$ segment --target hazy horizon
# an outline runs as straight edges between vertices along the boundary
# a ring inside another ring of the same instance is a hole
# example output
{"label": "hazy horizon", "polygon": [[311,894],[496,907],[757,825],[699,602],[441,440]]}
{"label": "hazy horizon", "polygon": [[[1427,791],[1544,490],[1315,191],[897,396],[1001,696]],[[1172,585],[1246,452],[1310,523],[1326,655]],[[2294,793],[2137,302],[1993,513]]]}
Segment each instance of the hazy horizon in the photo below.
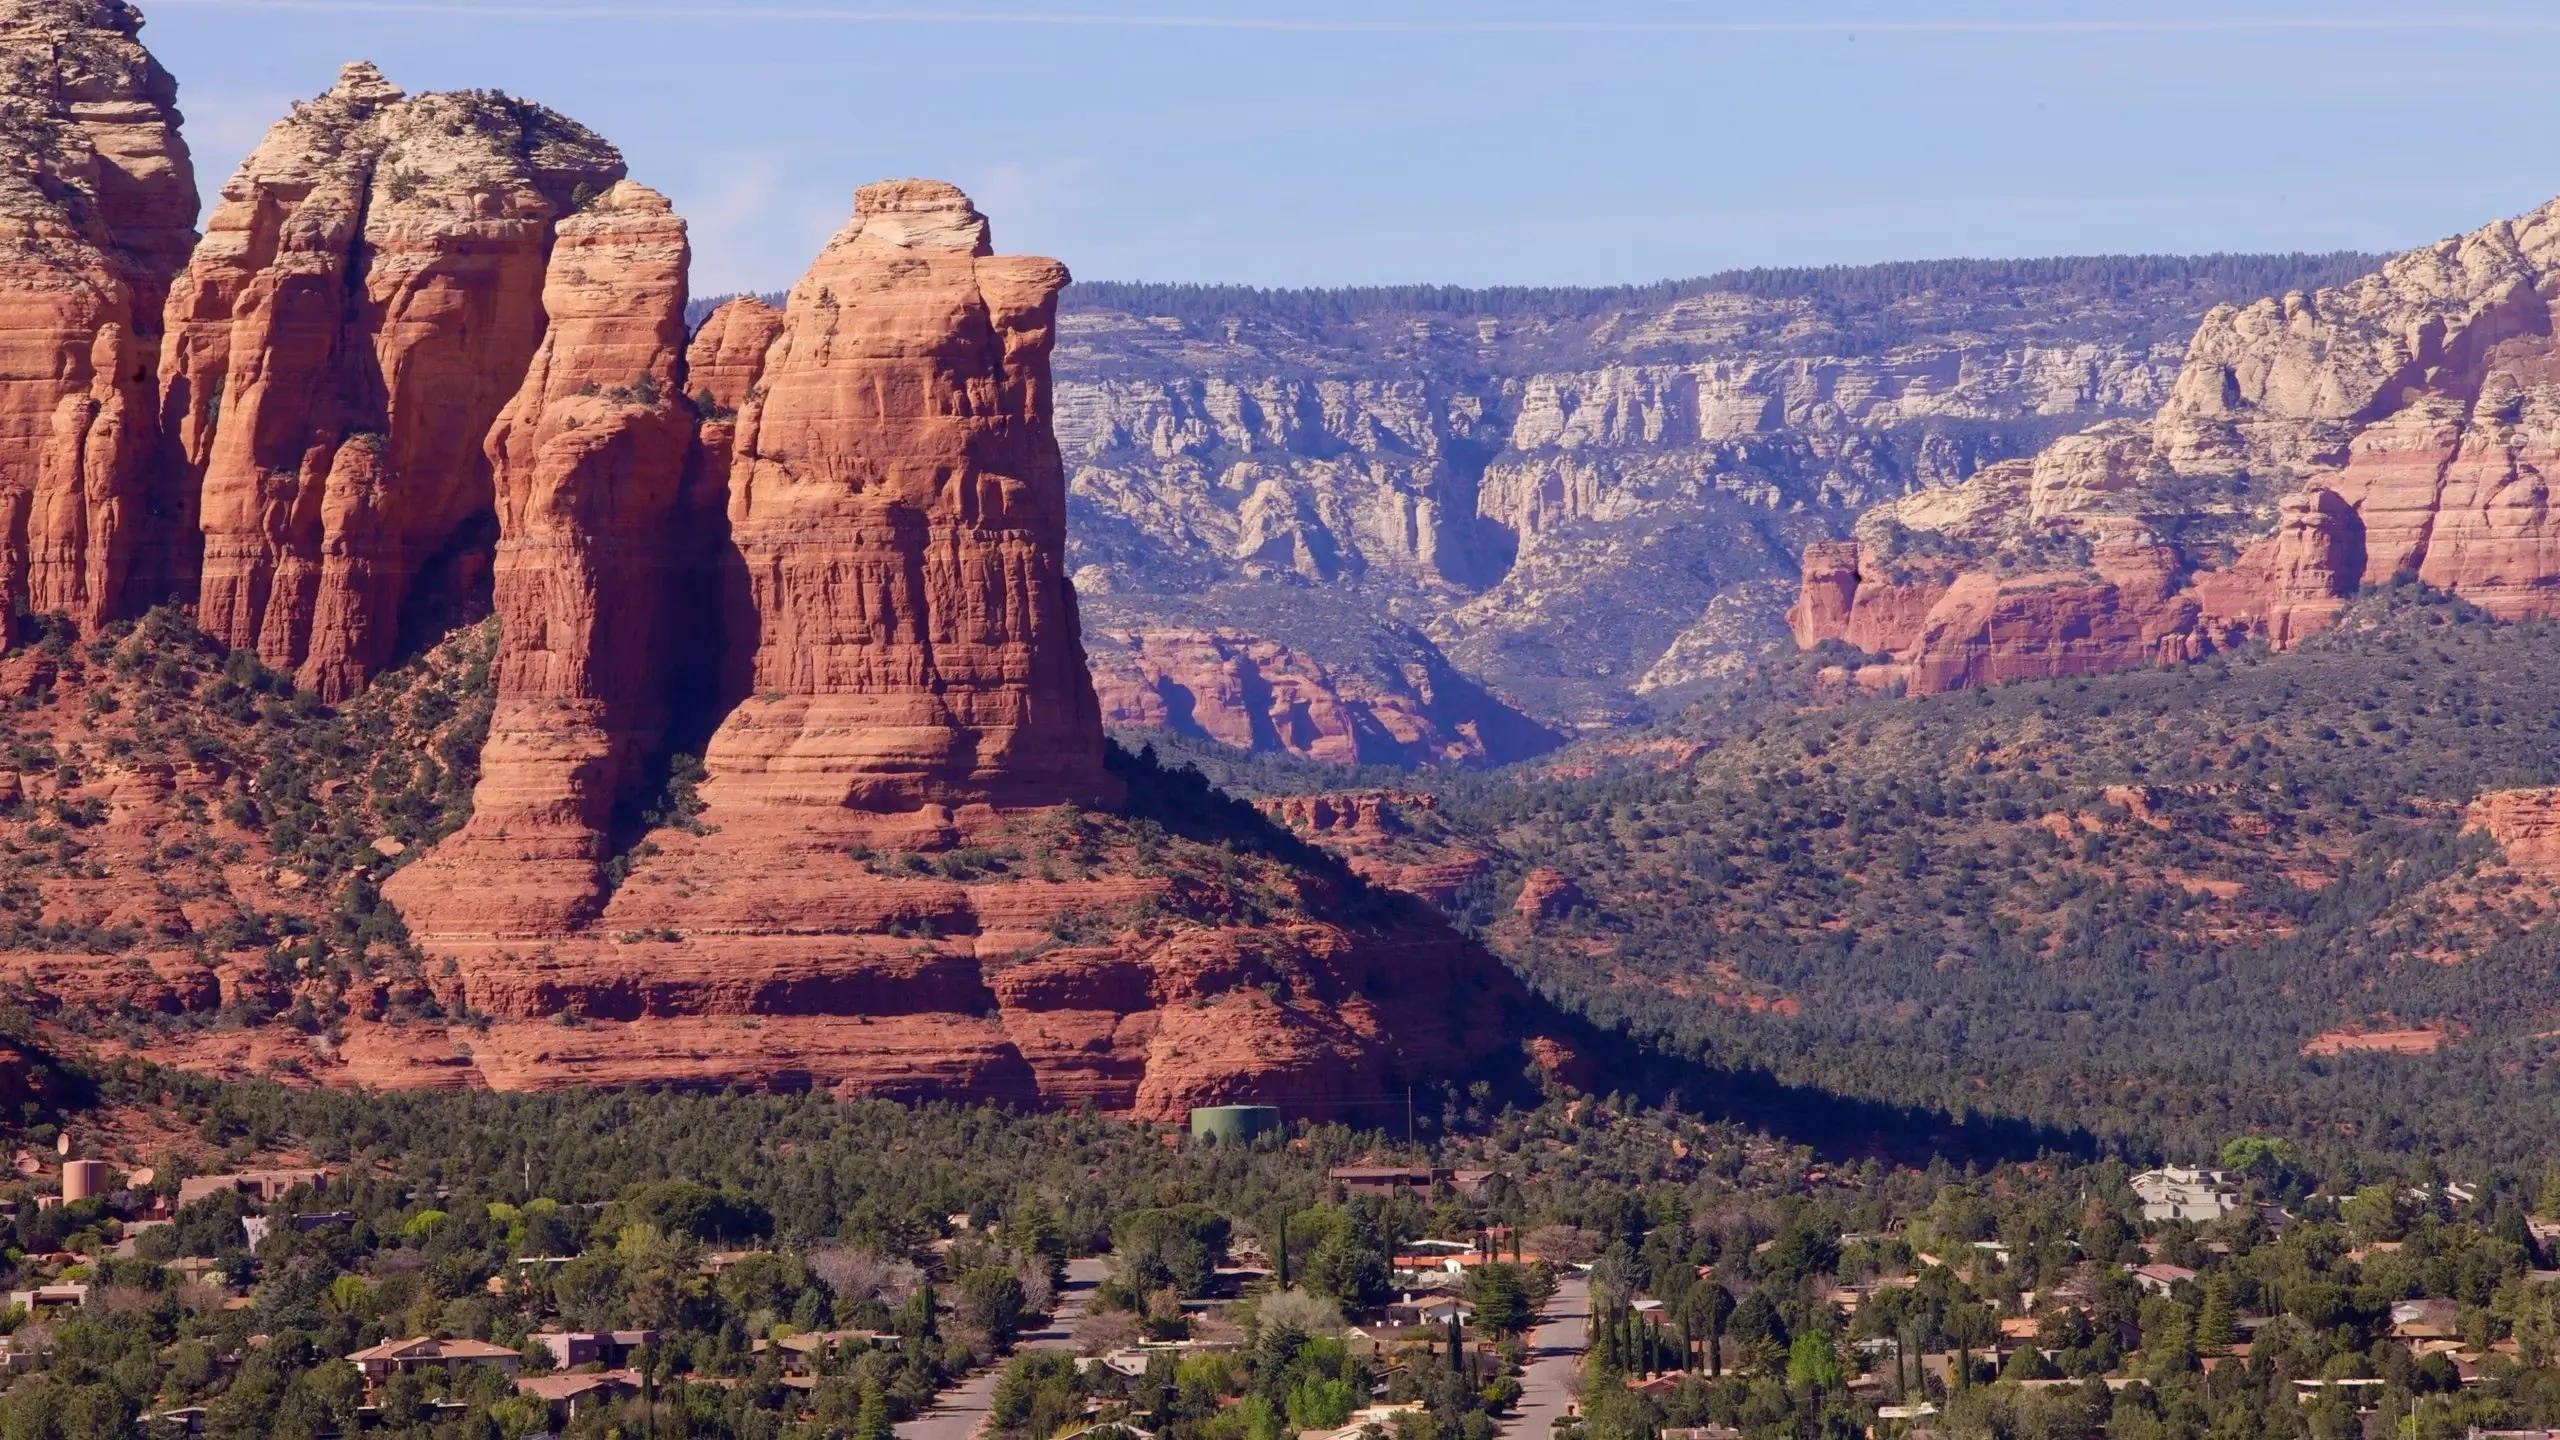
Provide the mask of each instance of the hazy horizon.
{"label": "hazy horizon", "polygon": [[[2308,15],[2268,7],[1987,5],[1793,7],[1624,0],[1122,11],[1025,0],[1007,12],[867,10],[823,3],[727,5],[545,0],[144,0],[148,42],[176,75],[207,205],[242,156],[293,101],[325,91],[344,60],[371,58],[407,90],[497,87],[546,103],[610,137],[693,224],[700,292],[783,288],[845,217],[854,186],[885,175],[930,175],[962,184],[992,218],[1000,250],[1054,254],[1085,279],[1312,287],[1397,284],[1606,286],[1695,277],[1732,269],[1957,257],[2403,249],[2533,208],[2560,189],[2560,163],[2512,161],[2499,137],[2539,133],[2541,74],[2560,52],[2560,21],[2514,2],[2416,18],[2361,0]],[[2412,80],[2461,74],[2460,111],[2442,86]]]}

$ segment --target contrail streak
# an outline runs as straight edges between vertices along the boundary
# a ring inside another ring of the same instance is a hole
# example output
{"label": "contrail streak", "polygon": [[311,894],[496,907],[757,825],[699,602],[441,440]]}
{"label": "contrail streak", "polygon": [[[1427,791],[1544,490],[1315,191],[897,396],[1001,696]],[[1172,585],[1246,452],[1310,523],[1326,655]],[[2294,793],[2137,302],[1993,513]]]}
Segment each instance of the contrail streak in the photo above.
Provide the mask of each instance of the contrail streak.
{"label": "contrail streak", "polygon": [[1004,11],[851,10],[789,5],[638,5],[458,0],[145,0],[152,8],[301,12],[584,21],[675,21],[814,22],[859,25],[1041,26],[1140,30],[1402,35],[1535,35],[1712,36],[2012,34],[2061,35],[2241,33],[2560,33],[2560,18],[2413,15],[2369,18],[2301,16],[2023,20],[1871,20],[1665,21],[1450,19],[1399,20]]}

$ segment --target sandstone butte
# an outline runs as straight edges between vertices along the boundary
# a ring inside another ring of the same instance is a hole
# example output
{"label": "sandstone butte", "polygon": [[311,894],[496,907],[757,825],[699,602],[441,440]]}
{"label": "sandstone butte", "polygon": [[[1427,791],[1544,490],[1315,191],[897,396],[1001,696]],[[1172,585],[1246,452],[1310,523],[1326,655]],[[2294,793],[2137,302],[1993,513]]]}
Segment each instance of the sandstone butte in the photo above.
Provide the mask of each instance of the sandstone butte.
{"label": "sandstone butte", "polygon": [[[376,674],[493,604],[492,710],[469,821],[422,855],[387,837],[349,874],[380,878],[426,958],[420,975],[373,979],[336,1045],[273,1028],[233,1046],[359,1085],[727,1084],[1072,1105],[1167,1119],[1202,1101],[1269,1100],[1308,1114],[1343,1113],[1405,1083],[1511,1066],[1532,1002],[1504,968],[1421,905],[1365,883],[1249,810],[1156,769],[1111,764],[1064,562],[1066,509],[1048,366],[1064,266],[993,253],[986,221],[956,188],[920,180],[871,185],[781,310],[741,300],[687,336],[687,228],[599,136],[539,106],[487,92],[409,96],[363,63],[277,124],[226,185],[201,241],[171,80],[138,44],[139,14],[119,0],[0,0],[5,260],[0,346],[0,403],[9,598],[122,646],[116,622],[166,598],[192,602],[206,644],[252,652],[328,702],[368,703]],[[170,1014],[350,997],[227,937],[343,899],[271,851],[232,762],[144,758],[167,741],[96,692],[155,681],[58,645],[0,659],[0,690],[65,748],[55,769],[0,777],[0,812],[83,808],[84,854],[12,892],[21,937],[70,926],[151,936],[119,963],[36,948],[0,956],[0,983],[41,1005]],[[398,1022],[429,993],[458,1024]]]}
{"label": "sandstone butte", "polygon": [[2188,661],[2258,639],[2283,650],[2324,630],[2356,591],[2407,577],[2455,594],[2503,620],[2560,613],[2560,546],[2545,469],[2560,453],[2560,355],[2552,344],[2560,284],[2560,200],[2530,214],[2392,258],[2377,272],[2345,286],[2214,309],[2200,324],[2170,398],[2148,422],[2113,422],[2062,440],[2034,459],[1991,465],[1961,485],[1892,502],[1861,517],[1854,540],[1808,546],[1791,624],[1800,647],[1838,640],[1867,656],[1853,667],[1860,684],[1924,692]]}

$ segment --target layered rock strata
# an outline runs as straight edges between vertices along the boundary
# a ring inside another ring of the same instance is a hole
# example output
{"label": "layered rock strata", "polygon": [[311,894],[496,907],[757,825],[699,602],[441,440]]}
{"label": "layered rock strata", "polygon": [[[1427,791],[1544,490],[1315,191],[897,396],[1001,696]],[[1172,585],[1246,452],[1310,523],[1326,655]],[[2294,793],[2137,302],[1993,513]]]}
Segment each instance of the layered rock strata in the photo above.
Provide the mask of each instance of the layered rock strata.
{"label": "layered rock strata", "polygon": [[2519,873],[2547,882],[2560,881],[2560,788],[2534,787],[2484,791],[2468,805],[2463,833],[2485,832],[2500,848],[2507,864]]}
{"label": "layered rock strata", "polygon": [[[349,1070],[370,1084],[732,1084],[1074,1104],[1169,1119],[1209,1099],[1263,1099],[1322,1114],[1376,1098],[1393,1078],[1469,1068],[1502,1043],[1526,997],[1493,960],[1420,910],[1354,921],[1340,917],[1349,879],[1164,841],[1088,807],[1117,799],[1063,564],[1065,482],[1049,432],[1048,337],[1062,266],[992,255],[984,219],[950,186],[911,181],[872,186],[782,312],[732,305],[694,338],[684,383],[707,418],[681,479],[663,463],[661,411],[579,394],[579,377],[674,353],[665,327],[583,326],[569,303],[490,444],[500,482],[498,713],[471,825],[385,886],[429,954],[451,961],[446,1000],[491,1018],[460,1070],[409,1035],[351,1035]],[[603,894],[604,793],[646,731],[619,696],[683,683],[600,661],[630,637],[596,601],[616,588],[598,556],[688,566],[689,521],[715,493],[726,500],[715,554],[724,714],[703,749],[698,795],[670,795],[673,818],[613,859],[620,884]],[[584,247],[643,243],[669,220],[628,186],[564,226],[553,276],[598,279],[623,299],[607,313],[662,318],[682,303],[653,260],[611,260]]]}
{"label": "layered rock strata", "polygon": [[1599,729],[1670,711],[1738,676],[1785,636],[1800,547],[1839,534],[1873,504],[1950,485],[2107,418],[2150,416],[2168,399],[2197,321],[2218,302],[2357,274],[2361,261],[1971,262],[1806,276],[1731,277],[1645,292],[1565,292],[1480,305],[1464,295],[1203,292],[1082,284],[1067,294],[1059,359],[1059,431],[1072,478],[1071,556],[1089,619],[1117,633],[1221,629],[1285,648],[1336,677],[1336,692],[1400,690],[1416,630],[1435,647],[1428,658],[1556,730]]}
{"label": "layered rock strata", "polygon": [[[1323,1115],[1377,1102],[1391,1084],[1466,1074],[1508,1045],[1529,998],[1493,959],[1411,900],[1383,895],[1185,772],[1110,764],[1065,564],[1066,478],[1052,427],[1050,359],[1063,266],[993,253],[985,220],[958,190],[922,180],[873,185],[782,311],[742,302],[686,336],[686,227],[601,139],[542,108],[486,92],[410,98],[364,64],[274,128],[231,181],[201,245],[169,87],[115,0],[0,0],[0,130],[25,163],[0,169],[0,264],[27,304],[0,317],[23,381],[0,380],[0,430],[23,441],[0,466],[6,599],[96,622],[166,594],[195,597],[205,636],[164,612],[104,648],[24,647],[0,664],[0,692],[50,743],[42,773],[0,773],[0,826],[78,813],[83,846],[11,862],[16,910],[0,986],[41,1012],[334,1012],[350,1019],[326,1045],[274,1026],[180,1047],[176,1063],[375,1085],[737,1084],[1059,1104],[1177,1119],[1193,1103],[1251,1098]],[[424,950],[305,969],[246,940],[272,919],[365,904],[378,884]],[[223,647],[254,651],[383,741],[361,760],[265,723],[281,685],[226,663]],[[121,965],[56,951],[62,936],[114,938]],[[480,771],[466,820],[448,781],[471,758]],[[166,726],[171,697],[207,697],[193,728]],[[442,633],[392,684],[367,685],[396,656]],[[498,623],[452,628],[478,599]]]}
{"label": "layered rock strata", "polygon": [[[426,861],[401,872],[388,893],[423,929],[454,929],[459,906],[472,926],[515,932],[565,929],[592,918],[601,901],[614,811],[639,785],[644,761],[663,750],[670,675],[662,617],[691,597],[676,593],[677,503],[693,438],[694,414],[680,395],[688,248],[685,225],[657,193],[626,180],[559,225],[541,303],[550,323],[521,387],[487,437],[499,527],[493,579],[502,635],[495,668],[497,699],[470,823]],[[506,877],[500,888],[469,883],[488,874]]]}
{"label": "layered rock strata", "polygon": [[1335,667],[1250,632],[1221,628],[1105,631],[1090,637],[1089,661],[1106,725],[1172,731],[1244,750],[1285,752],[1335,764],[1500,765],[1538,753],[1556,744],[1556,737],[1445,667],[1419,663]]}
{"label": "layered rock strata", "polygon": [[2215,310],[2200,327],[2168,401],[2147,424],[2115,423],[2059,443],[2034,460],[1990,467],[1963,485],[1885,505],[1859,521],[1856,543],[1807,547],[1800,598],[1788,617],[1799,646],[1837,639],[1871,656],[1859,679],[1927,691],[2181,661],[2258,639],[2282,649],[2320,632],[2358,589],[2408,578],[2454,593],[2505,619],[2560,613],[2560,548],[2546,475],[2560,455],[2560,356],[2552,342],[2560,296],[2560,201],[2531,214],[2394,258],[2375,274],[2344,287]]}
{"label": "layered rock strata", "polygon": [[0,149],[12,162],[0,168],[0,605],[64,614],[89,625],[158,594],[176,518],[173,493],[154,483],[155,392],[164,299],[192,244],[198,203],[171,78],[139,43],[140,14],[121,0],[4,0],[0,19]]}
{"label": "layered rock strata", "polygon": [[226,185],[206,236],[171,292],[160,386],[173,485],[200,498],[200,620],[211,635],[260,655],[330,700],[349,695],[396,653],[404,624],[427,629],[483,586],[495,527],[491,465],[481,442],[519,387],[545,332],[545,272],[557,222],[624,177],[620,154],[593,133],[543,108],[487,92],[407,97],[370,65],[350,65],[335,87],[276,126]]}
{"label": "layered rock strata", "polygon": [[799,286],[739,416],[728,488],[731,693],[740,698],[705,755],[725,799],[757,794],[760,807],[841,816],[1100,801],[1113,789],[1102,773],[1100,716],[1083,665],[1074,595],[1064,571],[1065,481],[1050,423],[1049,349],[1066,268],[1050,260],[992,255],[986,221],[954,187],[912,180],[865,187],[852,222],[832,240]]}

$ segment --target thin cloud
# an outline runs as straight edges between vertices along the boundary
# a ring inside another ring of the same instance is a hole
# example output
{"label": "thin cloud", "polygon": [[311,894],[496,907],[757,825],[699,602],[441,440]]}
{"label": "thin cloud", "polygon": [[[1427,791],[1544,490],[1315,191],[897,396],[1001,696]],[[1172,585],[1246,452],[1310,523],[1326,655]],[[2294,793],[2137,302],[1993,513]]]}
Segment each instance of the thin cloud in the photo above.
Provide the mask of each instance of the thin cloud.
{"label": "thin cloud", "polygon": [[2231,33],[2560,33],[2560,18],[2418,15],[2375,17],[2284,16],[2046,20],[1957,19],[1925,20],[1622,21],[1571,19],[1429,19],[1399,20],[996,11],[857,10],[785,5],[640,5],[488,0],[437,3],[433,0],[155,0],[159,8],[344,13],[586,21],[734,21],[939,26],[1038,26],[1180,31],[1231,31],[1323,34],[1708,36],[2016,34],[2080,35]]}

